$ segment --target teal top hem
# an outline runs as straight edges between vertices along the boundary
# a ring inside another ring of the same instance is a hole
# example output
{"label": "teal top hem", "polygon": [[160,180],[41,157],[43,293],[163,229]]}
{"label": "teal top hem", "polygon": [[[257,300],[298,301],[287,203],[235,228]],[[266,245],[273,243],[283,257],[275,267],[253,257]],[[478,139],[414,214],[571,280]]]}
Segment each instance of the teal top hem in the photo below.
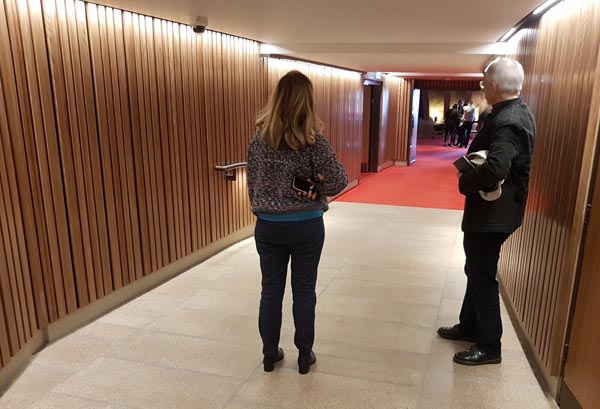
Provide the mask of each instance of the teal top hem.
{"label": "teal top hem", "polygon": [[323,216],[324,210],[319,209],[315,210],[302,211],[289,213],[257,213],[257,217],[263,220],[277,222],[302,221],[318,218]]}

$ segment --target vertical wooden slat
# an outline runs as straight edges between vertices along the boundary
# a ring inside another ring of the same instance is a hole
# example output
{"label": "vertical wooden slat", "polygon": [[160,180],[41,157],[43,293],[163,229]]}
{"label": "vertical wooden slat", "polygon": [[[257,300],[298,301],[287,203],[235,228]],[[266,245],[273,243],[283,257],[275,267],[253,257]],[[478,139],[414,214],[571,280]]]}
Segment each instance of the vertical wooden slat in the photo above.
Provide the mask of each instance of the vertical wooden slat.
{"label": "vertical wooden slat", "polygon": [[[82,131],[84,135],[83,142],[84,160],[87,164],[85,167],[91,175],[91,180],[86,180],[86,191],[90,192],[88,198],[88,205],[90,209],[93,253],[96,274],[95,278],[97,296],[100,298],[112,290],[112,285],[110,265],[110,253],[108,241],[108,236],[102,177],[100,153],[98,138],[98,129],[94,89],[93,75],[91,63],[90,39],[88,33],[87,15],[84,2],[76,1],[75,8],[79,52],[80,56],[80,81],[83,86],[83,98],[80,103],[85,109],[85,116],[81,119],[85,124],[86,131]],[[85,126],[81,124],[81,130]]]}
{"label": "vertical wooden slat", "polygon": [[[53,69],[53,77],[63,75],[64,94],[57,92],[57,97],[66,99],[56,101],[58,108],[61,104],[67,109],[64,113],[59,109],[57,110],[59,123],[65,123],[64,128],[58,127],[65,132],[63,146],[63,161],[67,172],[73,171],[71,178],[67,178],[66,186],[77,206],[78,214],[72,214],[69,222],[71,226],[71,239],[78,242],[73,244],[73,257],[75,264],[75,281],[77,282],[79,307],[84,306],[96,300],[95,275],[92,254],[88,209],[85,193],[85,187],[86,183],[83,166],[83,158],[81,150],[81,137],[85,138],[84,130],[80,131],[78,118],[82,109],[76,100],[74,79],[80,75],[81,71],[77,57],[73,58],[71,54],[73,48],[69,33],[65,4],[65,0],[56,0],[55,20],[58,33],[57,42],[54,48],[50,46],[50,52],[57,52],[56,61],[61,60],[62,67],[57,64]],[[59,81],[56,87],[62,87]]]}
{"label": "vertical wooden slat", "polygon": [[[63,170],[63,176],[66,211],[69,216],[69,222],[62,225],[61,246],[62,276],[68,313],[76,311],[79,297],[83,305],[88,304],[87,287],[83,257],[82,239],[77,192],[77,182],[75,178],[75,168],[73,160],[73,149],[71,140],[67,96],[69,91],[66,87],[65,74],[61,53],[58,14],[54,0],[43,0],[44,17],[54,97],[57,133],[59,144],[60,165]],[[59,299],[62,295],[60,289],[56,291]],[[68,244],[71,243],[73,247],[73,252]]]}
{"label": "vertical wooden slat", "polygon": [[[50,251],[47,238],[48,231],[41,215],[39,215],[40,223],[36,225],[39,237],[39,255],[43,271],[31,271],[27,272],[28,264],[25,260],[25,254],[19,258],[15,252],[14,259],[14,265],[16,274],[23,277],[22,282],[25,288],[25,298],[23,306],[28,312],[28,316],[23,318],[26,320],[28,338],[38,330],[38,317],[43,326],[47,321],[46,304],[42,303],[36,312],[34,295],[43,291],[44,285],[43,278],[44,272],[50,275]],[[35,60],[34,39],[34,30],[30,21],[30,15],[40,18],[39,2],[36,7],[35,3],[31,14],[29,4],[22,2],[16,3],[20,30],[22,38],[25,63],[27,74],[27,81],[29,85],[31,116],[34,135],[44,135],[40,92]],[[32,173],[35,177],[39,177],[40,187],[34,187],[33,191],[38,195],[39,206],[36,210],[41,211],[44,200],[44,194],[41,186],[43,182],[48,183],[47,156],[43,154],[39,156],[38,151],[43,143],[36,143],[36,150],[31,152],[30,155],[35,155],[39,165],[39,169]],[[10,206],[10,202],[6,202],[6,206]],[[13,237],[16,246],[17,240]]]}
{"label": "vertical wooden slat", "polygon": [[[38,308],[38,320],[45,325],[47,321],[46,298],[42,291],[39,276],[41,269],[48,266],[47,254],[37,252],[38,248],[45,246],[38,241],[38,237],[44,238],[44,230],[40,220],[42,202],[39,184],[31,184],[30,180],[39,181],[39,176],[35,158],[35,144],[31,123],[31,116],[27,102],[27,85],[24,75],[25,71],[22,53],[19,52],[19,32],[16,28],[15,3],[6,1],[6,9],[0,6],[0,94],[5,98],[0,98],[0,126],[2,130],[2,140],[9,179],[11,202],[14,223],[9,223],[10,228],[14,228],[14,235],[11,240],[14,257],[19,257],[19,263],[14,262],[16,270],[32,277]],[[15,48],[11,56],[11,43]],[[13,39],[9,43],[9,36]]]}
{"label": "vertical wooden slat", "polygon": [[[10,317],[10,314],[4,304],[0,303],[0,367],[6,366],[10,360],[11,356],[10,344],[9,342],[12,337],[9,331],[8,323],[5,317]],[[2,234],[0,234],[0,285],[4,288],[5,286],[6,278],[5,274],[9,271],[9,265],[7,262],[7,254],[4,249],[4,240]],[[0,229],[3,227],[0,223]]]}
{"label": "vertical wooden slat", "polygon": [[197,193],[195,163],[199,158],[194,155],[196,145],[194,142],[198,131],[196,127],[196,122],[192,116],[200,114],[197,110],[193,94],[194,82],[192,74],[192,66],[198,63],[192,57],[194,46],[194,41],[193,34],[187,26],[180,25],[182,78],[183,80],[183,91],[184,133],[186,166],[185,170],[187,183],[185,188],[188,192],[186,203],[187,209],[186,215],[187,219],[188,230],[186,254],[190,254],[194,252],[199,248],[198,243],[198,237],[197,220],[199,216],[199,211],[197,201]]}
{"label": "vertical wooden slat", "polygon": [[149,255],[143,257],[144,263],[150,263],[144,266],[144,275],[158,270],[159,249],[159,228],[155,225],[158,212],[154,194],[155,186],[153,175],[154,154],[152,148],[152,127],[150,115],[150,106],[151,106],[147,62],[147,51],[145,38],[146,34],[145,16],[132,15],[133,39],[130,46],[134,51],[135,71],[137,86],[137,98],[140,129],[139,156],[138,163],[142,162],[143,174],[142,181],[137,183],[144,185],[139,187],[141,196],[142,192],[146,195],[140,205],[142,214],[146,214],[147,223],[142,223],[142,236],[145,230],[148,237],[143,244],[144,251]]}
{"label": "vertical wooden slat", "polygon": [[[214,49],[213,45],[215,42],[216,33],[209,32],[203,42],[204,66],[204,102],[207,112],[207,125],[206,146],[207,170],[206,179],[208,183],[205,187],[204,192],[217,192],[216,187],[214,185],[214,141],[216,129],[215,123],[217,99],[215,93],[215,88],[211,85],[215,84],[213,60],[214,62]],[[217,240],[218,223],[215,211],[218,205],[217,194],[209,195],[208,209],[210,213],[210,243]]]}
{"label": "vertical wooden slat", "polygon": [[[120,256],[119,238],[117,224],[117,212],[115,204],[115,182],[113,178],[113,167],[111,163],[111,129],[109,107],[112,106],[111,95],[106,89],[110,87],[105,77],[105,69],[110,70],[110,63],[106,50],[106,36],[105,27],[106,15],[104,7],[91,4],[87,4],[87,18],[89,30],[91,58],[94,82],[94,89],[96,98],[99,150],[101,159],[102,179],[104,191],[103,201],[105,205],[106,215],[106,230],[110,253],[111,268],[112,274],[103,276],[105,293],[109,293],[114,290],[122,287],[122,266]],[[100,224],[101,229],[105,228]]]}
{"label": "vertical wooden slat", "polygon": [[140,16],[141,39],[143,58],[144,89],[146,97],[146,113],[148,134],[146,138],[148,144],[150,183],[152,199],[152,210],[155,237],[156,241],[154,245],[157,256],[157,270],[165,265],[168,255],[167,229],[166,224],[162,222],[165,214],[164,205],[163,183],[162,174],[158,174],[160,167],[158,149],[160,145],[160,129],[156,72],[156,58],[154,42],[153,22],[150,17]]}
{"label": "vertical wooden slat", "polygon": [[160,165],[158,174],[163,180],[163,188],[160,193],[164,202],[164,218],[160,221],[166,228],[168,236],[163,239],[167,243],[168,247],[164,265],[168,264],[176,259],[176,239],[174,209],[174,200],[172,184],[172,172],[170,157],[170,135],[168,117],[170,103],[167,99],[166,87],[168,86],[167,69],[166,61],[165,40],[167,34],[166,29],[166,22],[155,20],[154,25],[154,43],[156,55],[156,73],[158,89],[158,109],[160,121],[160,137],[156,140],[160,142],[157,147],[156,152]]}
{"label": "vertical wooden slat", "polygon": [[74,0],[65,0],[65,14],[68,37],[68,46],[63,42],[63,48],[69,48],[72,65],[72,78],[74,90],[74,99],[71,103],[75,104],[76,118],[72,118],[73,128],[77,133],[72,135],[73,140],[76,140],[80,150],[75,152],[76,161],[79,165],[77,171],[79,172],[78,191],[83,233],[83,246],[85,254],[85,263],[88,288],[90,302],[94,302],[99,297],[103,295],[102,281],[98,280],[101,275],[102,267],[98,234],[96,207],[94,201],[94,187],[92,171],[93,167],[90,157],[90,151],[86,110],[86,101],[84,93],[84,72],[80,54],[78,24]]}
{"label": "vertical wooden slat", "polygon": [[[17,326],[17,315],[12,293],[11,274],[22,274],[20,270],[15,264],[16,261],[14,257],[19,252],[14,249],[15,242],[10,239],[6,226],[9,222],[11,215],[4,206],[9,207],[10,200],[8,197],[8,184],[3,176],[0,180],[2,184],[0,188],[2,203],[0,210],[0,226],[2,227],[3,245],[3,251],[5,242],[7,244],[12,242],[13,246],[7,246],[3,260],[6,260],[6,268],[0,269],[0,291],[4,301],[1,305],[6,315],[6,327],[8,335],[8,341],[10,345],[10,355],[14,355],[20,348]],[[3,165],[7,162],[7,155],[1,143],[0,146],[0,158],[2,161],[0,176],[6,175]],[[3,120],[0,124],[0,134],[5,140],[7,128]],[[0,97],[0,121],[4,116],[4,100]]]}
{"label": "vertical wooden slat", "polygon": [[123,26],[123,12],[115,9],[113,14],[114,18],[114,29],[116,57],[118,62],[117,67],[119,89],[118,91],[121,109],[120,118],[122,135],[119,139],[122,149],[119,156],[122,175],[122,187],[124,199],[125,228],[127,244],[127,258],[129,267],[128,274],[130,282],[136,281],[136,277],[142,277],[142,261],[140,233],[140,225],[136,186],[136,178],[134,145],[139,139],[136,131],[132,132],[131,117],[132,107],[130,95],[130,86],[135,83],[128,81],[127,70],[127,63],[125,53],[125,34]]}
{"label": "vertical wooden slat", "polygon": [[144,175],[144,163],[147,156],[143,154],[142,141],[146,131],[145,118],[141,120],[142,112],[140,105],[140,92],[142,97],[141,101],[144,103],[143,94],[143,84],[138,82],[138,73],[141,77],[141,71],[139,59],[139,48],[135,50],[134,41],[137,37],[137,33],[134,29],[134,24],[137,25],[137,18],[133,17],[131,13],[125,12],[122,16],[123,21],[124,53],[126,64],[126,77],[127,91],[129,95],[129,102],[128,133],[131,138],[131,143],[125,145],[130,146],[130,157],[128,173],[131,216],[132,214],[132,229],[134,246],[135,280],[142,278],[145,272],[152,271],[151,265],[154,258],[150,251],[146,187]]}
{"label": "vertical wooden slat", "polygon": [[124,147],[124,130],[123,115],[124,109],[127,105],[121,93],[120,80],[120,74],[122,63],[118,49],[118,17],[115,15],[121,11],[106,7],[105,11],[106,49],[106,56],[110,66],[110,70],[105,70],[105,75],[107,79],[107,85],[106,89],[112,103],[109,115],[109,126],[111,126],[111,157],[114,170],[113,175],[115,183],[115,198],[117,223],[119,238],[119,249],[122,272],[122,285],[130,284],[131,274],[134,268],[133,257],[133,246],[131,232],[131,223],[127,185],[127,153]]}

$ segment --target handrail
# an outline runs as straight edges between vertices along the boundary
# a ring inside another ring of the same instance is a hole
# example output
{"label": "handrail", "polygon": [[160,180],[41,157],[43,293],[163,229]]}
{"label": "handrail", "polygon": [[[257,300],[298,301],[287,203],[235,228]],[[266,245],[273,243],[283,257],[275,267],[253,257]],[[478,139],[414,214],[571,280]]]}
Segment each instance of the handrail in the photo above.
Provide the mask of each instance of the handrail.
{"label": "handrail", "polygon": [[232,181],[236,180],[236,173],[238,173],[234,170],[240,168],[247,166],[247,162],[237,162],[239,163],[235,163],[226,165],[217,165],[215,166],[215,170],[220,171],[225,171],[225,177],[227,181]]}
{"label": "handrail", "polygon": [[238,162],[240,163],[235,163],[227,165],[216,165],[215,168],[216,170],[223,171],[227,171],[247,166],[247,162]]}

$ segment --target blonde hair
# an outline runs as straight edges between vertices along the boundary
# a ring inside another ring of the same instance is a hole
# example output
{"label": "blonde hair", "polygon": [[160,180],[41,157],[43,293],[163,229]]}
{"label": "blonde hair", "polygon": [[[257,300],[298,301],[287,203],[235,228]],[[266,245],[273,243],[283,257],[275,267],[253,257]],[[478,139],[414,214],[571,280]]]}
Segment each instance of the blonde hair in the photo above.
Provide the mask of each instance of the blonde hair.
{"label": "blonde hair", "polygon": [[314,144],[316,140],[316,135],[320,130],[321,124],[314,113],[313,90],[311,80],[298,71],[290,71],[280,79],[266,106],[255,122],[262,140],[273,149],[279,149],[282,139],[292,149],[297,151],[308,145]]}

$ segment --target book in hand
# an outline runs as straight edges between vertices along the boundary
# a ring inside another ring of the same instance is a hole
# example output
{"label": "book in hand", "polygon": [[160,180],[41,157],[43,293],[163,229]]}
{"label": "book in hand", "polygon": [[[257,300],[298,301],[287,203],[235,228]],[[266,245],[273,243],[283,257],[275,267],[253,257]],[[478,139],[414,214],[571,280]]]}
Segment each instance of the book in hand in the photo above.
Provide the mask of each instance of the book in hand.
{"label": "book in hand", "polygon": [[454,162],[453,164],[458,171],[463,174],[476,167],[475,166],[475,165],[471,163],[471,162],[467,157],[463,155]]}
{"label": "book in hand", "polygon": [[[463,156],[456,160],[453,164],[460,173],[466,173],[468,171],[484,164],[487,158],[488,150],[480,150],[482,151],[473,152]],[[483,190],[479,190],[478,192],[481,198],[486,201],[494,201],[500,198],[502,194],[502,189],[501,187],[505,180],[502,180],[495,183],[489,189]]]}
{"label": "book in hand", "polygon": [[484,150],[480,151],[474,152],[462,156],[453,163],[457,170],[461,173],[465,173],[472,169],[477,167],[483,164],[486,160],[488,151]]}

